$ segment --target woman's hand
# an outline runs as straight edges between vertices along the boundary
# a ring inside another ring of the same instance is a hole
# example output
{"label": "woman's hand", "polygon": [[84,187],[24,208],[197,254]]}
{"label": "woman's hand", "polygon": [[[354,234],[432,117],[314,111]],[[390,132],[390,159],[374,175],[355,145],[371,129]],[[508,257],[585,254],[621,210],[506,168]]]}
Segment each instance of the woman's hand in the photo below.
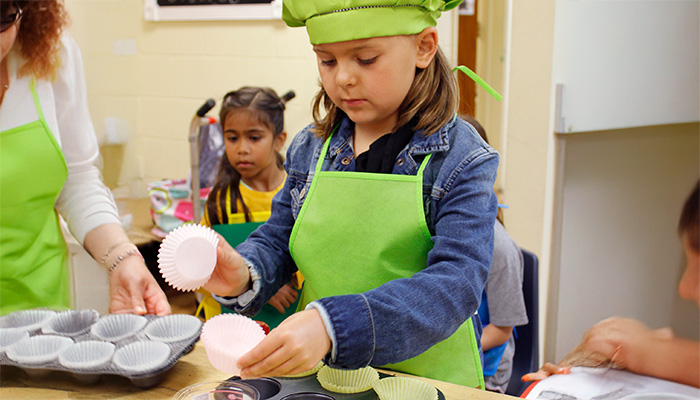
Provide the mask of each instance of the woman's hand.
{"label": "woman's hand", "polygon": [[278,290],[278,291],[268,302],[271,306],[275,308],[280,314],[284,314],[286,309],[290,307],[298,298],[298,293],[292,284],[286,284]]}
{"label": "woman's hand", "polygon": [[[98,226],[86,234],[84,241],[84,247],[92,256],[106,267],[114,267],[109,277],[110,313],[123,313],[167,315],[171,313],[171,308],[164,293],[146,266],[142,258],[136,254],[137,248],[132,244],[123,230],[121,225],[116,223],[107,223]],[[120,261],[119,256],[125,257]]]}
{"label": "woman's hand", "polygon": [[142,260],[135,255],[124,259],[110,275],[110,301],[109,312],[114,313],[155,314],[161,316],[171,314],[171,308],[164,293]]}
{"label": "woman's hand", "polygon": [[250,289],[250,273],[248,268],[240,254],[235,251],[220,234],[217,249],[217,263],[209,281],[202,287],[210,292],[223,297],[231,297],[240,295]]}
{"label": "woman's hand", "polygon": [[318,364],[331,348],[331,342],[318,310],[310,309],[293,314],[283,321],[278,327],[274,329],[253,349],[239,358],[238,365],[241,369],[241,378],[248,379],[266,376],[281,376],[297,374],[310,370]]}

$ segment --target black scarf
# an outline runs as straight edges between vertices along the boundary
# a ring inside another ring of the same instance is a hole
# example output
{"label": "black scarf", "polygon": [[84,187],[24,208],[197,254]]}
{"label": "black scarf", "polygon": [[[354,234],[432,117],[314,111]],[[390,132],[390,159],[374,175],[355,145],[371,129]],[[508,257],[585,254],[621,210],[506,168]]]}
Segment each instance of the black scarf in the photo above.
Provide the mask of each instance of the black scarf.
{"label": "black scarf", "polygon": [[395,132],[383,135],[370,145],[369,149],[356,157],[356,172],[384,173],[391,174],[398,155],[408,144],[413,136],[413,124],[410,122],[401,127]]}

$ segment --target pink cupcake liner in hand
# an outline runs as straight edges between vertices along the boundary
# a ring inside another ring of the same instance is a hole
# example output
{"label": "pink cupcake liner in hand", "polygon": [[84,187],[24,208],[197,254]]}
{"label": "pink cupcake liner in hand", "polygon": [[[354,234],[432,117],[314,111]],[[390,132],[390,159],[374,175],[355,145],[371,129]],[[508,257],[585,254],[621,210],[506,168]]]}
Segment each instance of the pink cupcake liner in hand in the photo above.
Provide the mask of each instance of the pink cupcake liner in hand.
{"label": "pink cupcake liner in hand", "polygon": [[236,375],[240,374],[240,370],[236,365],[238,358],[252,349],[266,337],[262,327],[253,320],[247,317],[236,314],[220,314],[209,319],[204,325],[202,330],[201,339],[204,344],[207,355],[212,366],[225,373]]}
{"label": "pink cupcake liner in hand", "polygon": [[217,255],[216,251],[219,238],[214,230],[204,226],[195,224],[187,224],[179,227],[169,233],[161,244],[158,255],[159,270],[166,282],[176,289],[183,291],[192,291],[198,289],[208,281],[216,265]]}

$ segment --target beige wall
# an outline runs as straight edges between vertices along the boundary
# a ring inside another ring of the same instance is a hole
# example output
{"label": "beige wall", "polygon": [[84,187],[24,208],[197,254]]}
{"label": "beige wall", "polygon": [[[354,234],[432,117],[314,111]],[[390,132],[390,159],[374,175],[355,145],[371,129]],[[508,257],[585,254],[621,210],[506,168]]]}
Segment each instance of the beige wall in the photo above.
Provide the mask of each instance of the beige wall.
{"label": "beige wall", "polygon": [[[554,0],[538,0],[526,1],[508,0],[506,14],[505,57],[503,115],[504,148],[501,167],[504,203],[510,207],[505,211],[506,228],[519,245],[537,254],[540,262],[539,276],[540,300],[540,332],[544,332],[550,268],[550,254],[554,182],[555,150],[552,120],[552,71],[554,8]],[[540,352],[544,347],[544,335],[540,333]]]}
{"label": "beige wall", "polygon": [[[478,33],[476,44],[476,72],[494,88],[500,93],[504,94],[505,41],[506,11],[507,0],[489,0],[479,2],[477,7]],[[505,157],[505,132],[503,128],[503,101],[497,101],[483,89],[477,87],[475,99],[475,117],[487,131],[490,145],[500,152],[501,157]],[[503,164],[502,162],[495,186],[496,191],[503,192]]]}
{"label": "beige wall", "polygon": [[294,89],[298,97],[288,105],[287,128],[291,133],[301,129],[308,121],[309,103],[316,89],[315,61],[304,29],[289,29],[280,21],[184,22],[144,22],[142,0],[68,0],[67,5],[72,18],[70,31],[82,49],[88,87],[91,113],[99,138],[106,138],[105,119],[117,118],[117,132],[127,136],[124,145],[103,149],[105,160],[105,178],[110,186],[132,186],[132,195],[141,196],[145,195],[145,182],[168,178],[186,178],[189,168],[189,145],[187,140],[190,120],[196,110],[207,98],[212,97],[219,102],[224,93],[244,85],[269,86],[281,93],[289,89]]}
{"label": "beige wall", "polygon": [[[287,105],[286,127],[291,137],[310,122],[310,102],[318,88],[316,63],[305,29],[290,29],[280,20],[238,21],[146,22],[143,15],[143,0],[66,0],[72,22],[70,32],[81,47],[87,80],[90,109],[98,136],[103,143],[104,175],[106,183],[111,187],[129,188],[127,195],[143,198],[147,182],[168,178],[185,178],[189,170],[189,148],[188,137],[190,120],[200,105],[210,96],[219,102],[226,92],[244,85],[270,86],[280,94],[292,88],[298,96]],[[439,27],[441,45],[450,58],[454,52],[453,28],[456,20],[451,13],[441,19]],[[122,143],[110,145],[109,137],[125,138]]]}

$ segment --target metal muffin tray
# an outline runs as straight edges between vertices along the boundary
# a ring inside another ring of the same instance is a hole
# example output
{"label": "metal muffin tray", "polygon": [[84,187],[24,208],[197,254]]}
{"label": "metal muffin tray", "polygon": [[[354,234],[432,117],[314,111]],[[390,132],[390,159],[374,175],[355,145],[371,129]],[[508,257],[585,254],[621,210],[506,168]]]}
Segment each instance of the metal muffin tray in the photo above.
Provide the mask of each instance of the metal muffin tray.
{"label": "metal muffin tray", "polygon": [[182,356],[190,351],[199,339],[202,323],[197,317],[184,314],[175,314],[161,317],[153,315],[140,316],[128,314],[111,314],[102,316],[95,310],[86,309],[58,312],[46,309],[33,309],[14,312],[0,318],[0,365],[14,366],[22,369],[30,376],[39,378],[54,372],[66,372],[79,382],[87,384],[97,382],[102,375],[118,375],[128,378],[136,387],[147,388],[157,385],[165,374]]}
{"label": "metal muffin tray", "polygon": [[[292,395],[301,393],[308,394],[308,399],[329,400],[378,400],[379,398],[376,392],[372,389],[362,392],[349,394],[332,392],[324,389],[317,380],[316,373],[308,376],[299,378],[263,378],[243,380],[236,375],[227,380],[245,384],[254,387],[260,394],[260,400],[282,400]],[[438,400],[445,400],[444,394],[438,389]],[[391,377],[391,375],[379,372],[380,379]]]}

